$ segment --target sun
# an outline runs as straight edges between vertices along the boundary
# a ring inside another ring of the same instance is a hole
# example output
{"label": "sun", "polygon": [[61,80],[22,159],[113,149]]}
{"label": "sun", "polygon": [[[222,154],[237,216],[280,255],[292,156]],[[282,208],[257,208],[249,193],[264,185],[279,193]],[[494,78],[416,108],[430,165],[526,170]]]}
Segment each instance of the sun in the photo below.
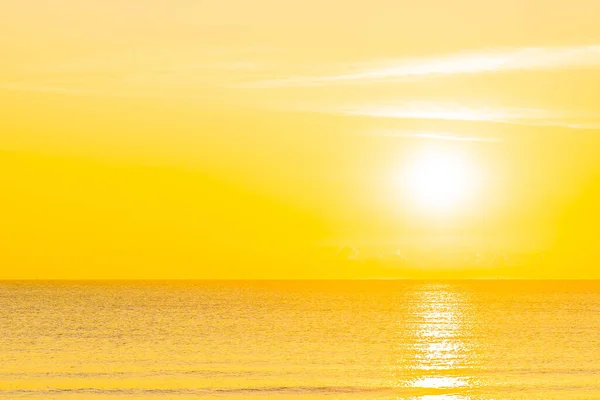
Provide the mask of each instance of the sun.
{"label": "sun", "polygon": [[410,196],[419,208],[425,211],[433,213],[456,211],[460,207],[465,205],[472,196],[477,182],[476,170],[465,155],[448,149],[436,149],[423,152],[417,155],[407,167],[404,180]]}

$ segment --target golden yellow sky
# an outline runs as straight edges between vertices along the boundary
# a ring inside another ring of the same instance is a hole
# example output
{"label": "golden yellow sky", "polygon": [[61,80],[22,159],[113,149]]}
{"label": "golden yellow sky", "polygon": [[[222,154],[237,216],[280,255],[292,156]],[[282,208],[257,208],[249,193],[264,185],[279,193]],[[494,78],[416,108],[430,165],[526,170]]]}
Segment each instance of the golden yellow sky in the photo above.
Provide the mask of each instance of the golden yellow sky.
{"label": "golden yellow sky", "polygon": [[598,91],[600,84],[600,3],[593,0],[484,2],[471,0],[402,2],[387,0],[281,2],[274,0],[240,1],[5,0],[0,3],[0,165],[3,171],[0,219],[0,278],[336,278],[447,277],[600,278],[596,240],[600,232],[600,117]]}

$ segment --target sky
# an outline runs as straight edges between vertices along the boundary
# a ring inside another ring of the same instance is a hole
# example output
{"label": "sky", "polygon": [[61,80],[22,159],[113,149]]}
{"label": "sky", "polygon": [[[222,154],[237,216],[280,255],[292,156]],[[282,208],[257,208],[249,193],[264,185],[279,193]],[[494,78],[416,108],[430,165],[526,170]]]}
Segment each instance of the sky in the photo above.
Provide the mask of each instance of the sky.
{"label": "sky", "polygon": [[3,0],[0,4],[0,162],[3,172],[0,206],[0,279],[250,279],[337,278],[600,278],[596,238],[600,236],[600,118],[598,90],[600,83],[600,3],[594,0],[526,1],[427,0],[416,2],[382,0],[281,2],[274,0],[240,1]]}

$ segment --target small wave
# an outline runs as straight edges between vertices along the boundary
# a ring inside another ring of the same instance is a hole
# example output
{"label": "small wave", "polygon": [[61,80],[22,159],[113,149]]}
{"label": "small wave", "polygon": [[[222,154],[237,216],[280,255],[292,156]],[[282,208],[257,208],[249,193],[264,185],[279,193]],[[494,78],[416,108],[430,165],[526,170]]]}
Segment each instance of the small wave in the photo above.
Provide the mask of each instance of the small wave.
{"label": "small wave", "polygon": [[156,388],[119,389],[81,388],[60,388],[36,390],[27,389],[11,390],[0,390],[0,397],[6,396],[17,397],[56,397],[62,395],[68,396],[73,395],[128,397],[137,397],[141,396],[152,397],[200,396],[207,397],[241,396],[248,395],[259,396],[290,395],[337,395],[384,394],[395,395],[402,394],[407,395],[457,393],[455,389],[424,389],[389,387],[334,386],[278,386],[274,387],[215,388],[182,389],[176,388],[171,389],[167,388],[162,389]]}

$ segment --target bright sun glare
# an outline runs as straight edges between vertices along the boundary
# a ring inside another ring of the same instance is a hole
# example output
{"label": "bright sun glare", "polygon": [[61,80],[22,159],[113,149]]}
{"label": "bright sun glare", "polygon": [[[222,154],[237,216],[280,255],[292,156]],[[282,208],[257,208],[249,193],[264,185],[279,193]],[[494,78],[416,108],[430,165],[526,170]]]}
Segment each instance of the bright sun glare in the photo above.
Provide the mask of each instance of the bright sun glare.
{"label": "bright sun glare", "polygon": [[448,212],[455,209],[465,203],[472,194],[476,182],[474,170],[465,157],[460,154],[449,151],[438,150],[421,153],[407,168],[406,182],[409,185],[407,189],[419,207],[429,212]]}

